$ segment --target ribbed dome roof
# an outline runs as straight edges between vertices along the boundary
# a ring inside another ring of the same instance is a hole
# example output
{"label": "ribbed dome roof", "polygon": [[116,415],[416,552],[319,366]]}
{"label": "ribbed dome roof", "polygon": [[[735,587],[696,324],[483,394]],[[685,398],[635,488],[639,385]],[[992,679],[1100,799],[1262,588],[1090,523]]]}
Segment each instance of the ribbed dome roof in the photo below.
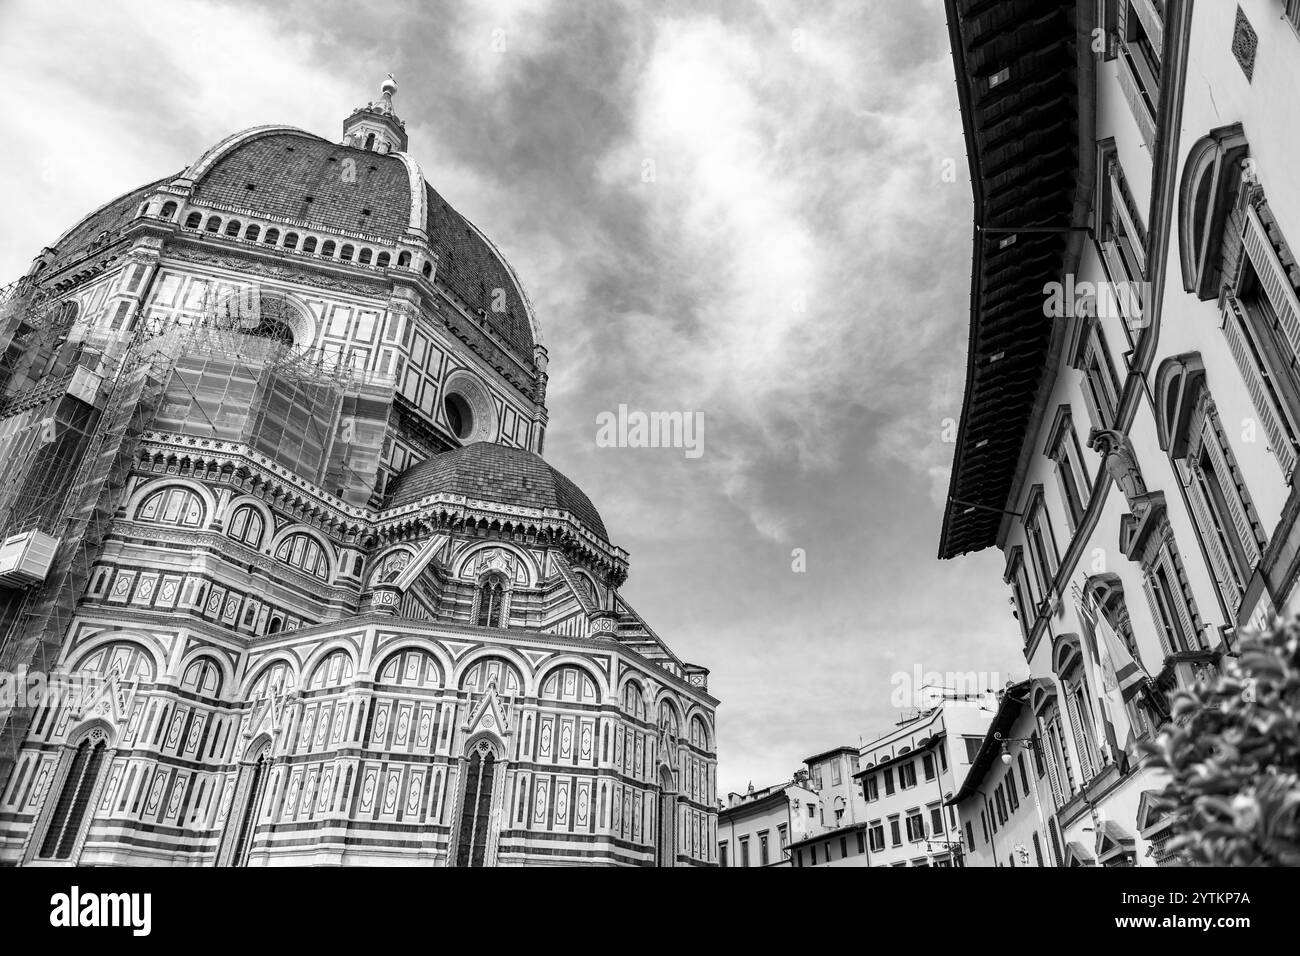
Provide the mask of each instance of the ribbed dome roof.
{"label": "ribbed dome roof", "polygon": [[[394,242],[404,235],[411,213],[411,188],[405,163],[395,154],[386,155],[336,143],[299,131],[284,131],[244,139],[220,155],[195,184],[195,201],[224,203],[272,215],[304,220],[318,228],[358,231]],[[513,274],[488,241],[426,182],[425,229],[439,259],[437,277],[473,310],[483,309],[486,321],[530,363],[534,342],[526,304]],[[504,291],[502,303],[493,302],[496,288]]]}
{"label": "ribbed dome roof", "polygon": [[[221,142],[206,154],[195,179],[192,197],[199,204],[216,203],[257,214],[300,220],[323,231],[348,230],[394,244],[405,236],[412,217],[412,179],[406,163],[398,154],[382,154],[332,142],[304,132],[276,126],[275,132],[246,131]],[[423,227],[438,258],[437,278],[494,329],[526,365],[532,363],[535,340],[528,304],[516,277],[490,241],[425,182]],[[91,248],[99,237],[113,238],[136,217],[140,204],[154,191],[184,174],[180,172],[122,195],[86,217],[61,237],[47,267],[71,260]]]}
{"label": "ribbed dome roof", "polygon": [[399,474],[389,486],[384,507],[389,508],[410,504],[426,496],[441,493],[462,495],[474,499],[502,504],[567,511],[606,541],[608,536],[600,515],[588,497],[569,479],[533,452],[488,442],[480,442],[435,455]]}

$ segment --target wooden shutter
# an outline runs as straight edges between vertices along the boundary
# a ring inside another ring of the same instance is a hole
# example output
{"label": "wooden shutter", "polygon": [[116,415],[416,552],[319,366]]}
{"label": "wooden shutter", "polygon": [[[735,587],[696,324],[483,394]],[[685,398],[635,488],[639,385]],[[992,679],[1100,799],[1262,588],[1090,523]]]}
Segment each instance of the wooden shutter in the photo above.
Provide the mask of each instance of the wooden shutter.
{"label": "wooden shutter", "polygon": [[1247,388],[1262,426],[1267,436],[1272,450],[1283,472],[1284,479],[1289,485],[1297,463],[1296,449],[1284,424],[1288,420],[1283,410],[1276,405],[1264,378],[1264,372],[1255,359],[1255,354],[1263,354],[1253,347],[1247,320],[1236,297],[1229,291],[1224,296],[1221,327],[1227,339],[1230,351]]}
{"label": "wooden shutter", "polygon": [[1293,353],[1300,357],[1300,304],[1288,277],[1277,257],[1264,225],[1255,206],[1248,206],[1246,212],[1246,224],[1243,235],[1243,247],[1257,273],[1259,281],[1275,311],[1278,319]]}
{"label": "wooden shutter", "polygon": [[1129,4],[1140,22],[1157,57],[1161,55],[1163,47],[1163,21],[1152,0],[1130,0]]}
{"label": "wooden shutter", "polygon": [[1146,276],[1146,253],[1143,244],[1143,232],[1139,230],[1130,212],[1119,176],[1118,162],[1111,162],[1109,172],[1109,187],[1111,191],[1111,205],[1120,220],[1132,246],[1141,275]]}
{"label": "wooden shutter", "polygon": [[1121,91],[1137,123],[1139,130],[1148,149],[1153,149],[1156,135],[1154,119],[1146,104],[1137,80],[1127,59],[1127,54],[1116,57],[1117,74]]}
{"label": "wooden shutter", "polygon": [[1155,592],[1155,587],[1151,580],[1152,571],[1148,571],[1144,576],[1143,589],[1147,599],[1160,642],[1163,657],[1167,658],[1172,652],[1171,637],[1169,627]]}
{"label": "wooden shutter", "polygon": [[1197,469],[1183,464],[1178,470],[1185,474],[1185,482],[1195,521],[1200,530],[1202,539],[1210,556],[1215,576],[1221,592],[1231,612],[1235,614],[1240,604],[1242,592],[1232,563],[1225,551],[1203,489]]}
{"label": "wooden shutter", "polygon": [[1181,563],[1177,558],[1176,553],[1170,544],[1166,544],[1160,553],[1159,562],[1165,569],[1167,579],[1173,592],[1168,597],[1174,608],[1189,645],[1199,646],[1200,638],[1183,584],[1181,572]]}
{"label": "wooden shutter", "polygon": [[1046,764],[1050,787],[1055,800],[1055,806],[1059,808],[1065,802],[1056,760],[1051,748],[1050,729],[1044,724],[1040,739],[1041,745],[1044,749],[1043,757]]}
{"label": "wooden shutter", "polygon": [[1070,721],[1073,738],[1079,758],[1081,774],[1081,782],[1085,783],[1094,776],[1092,756],[1083,724],[1083,716],[1080,712],[1075,695],[1067,685],[1065,689],[1066,703]]}
{"label": "wooden shutter", "polygon": [[1215,467],[1231,519],[1247,560],[1247,576],[1257,565],[1261,556],[1253,525],[1249,519],[1247,507],[1239,480],[1239,473],[1234,461],[1229,458],[1231,452],[1225,449],[1220,441],[1218,429],[1212,416],[1207,416],[1203,434],[1203,445],[1209,450],[1210,458]]}

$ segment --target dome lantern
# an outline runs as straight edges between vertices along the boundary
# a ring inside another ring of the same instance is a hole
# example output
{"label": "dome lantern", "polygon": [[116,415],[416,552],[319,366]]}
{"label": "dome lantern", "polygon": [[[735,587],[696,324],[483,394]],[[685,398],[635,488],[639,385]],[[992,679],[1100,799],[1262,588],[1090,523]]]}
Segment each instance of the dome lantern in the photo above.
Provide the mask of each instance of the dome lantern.
{"label": "dome lantern", "polygon": [[398,85],[390,72],[380,87],[381,98],[355,110],[345,121],[343,131],[343,144],[380,153],[405,151],[408,141],[404,123],[395,112],[392,101]]}

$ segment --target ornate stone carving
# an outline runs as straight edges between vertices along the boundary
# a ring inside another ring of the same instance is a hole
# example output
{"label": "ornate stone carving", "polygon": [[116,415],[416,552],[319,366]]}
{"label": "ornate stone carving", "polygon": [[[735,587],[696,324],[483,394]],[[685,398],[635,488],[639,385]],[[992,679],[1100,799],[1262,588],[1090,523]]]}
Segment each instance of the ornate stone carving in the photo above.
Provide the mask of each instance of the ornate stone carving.
{"label": "ornate stone carving", "polygon": [[1131,445],[1126,435],[1114,429],[1101,429],[1093,427],[1088,434],[1087,445],[1103,455],[1107,471],[1125,496],[1130,508],[1134,508],[1136,502],[1147,490]]}

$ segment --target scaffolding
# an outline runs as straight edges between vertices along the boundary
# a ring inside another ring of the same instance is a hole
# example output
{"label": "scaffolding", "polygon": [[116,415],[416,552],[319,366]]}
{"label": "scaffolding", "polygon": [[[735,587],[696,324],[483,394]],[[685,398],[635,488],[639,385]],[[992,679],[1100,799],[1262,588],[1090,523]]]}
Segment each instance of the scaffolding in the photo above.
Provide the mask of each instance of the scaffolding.
{"label": "scaffolding", "polygon": [[[350,503],[364,505],[373,497],[395,384],[393,378],[350,368],[342,356],[293,343],[293,306],[283,295],[251,287],[213,303],[206,291],[196,319],[178,320],[148,314],[139,304],[122,328],[98,333],[77,319],[76,310],[24,281],[0,290],[0,457],[0,538],[36,530],[56,541],[49,572],[42,582],[23,591],[0,590],[0,670],[13,673],[23,668],[49,673],[56,665],[103,540],[120,505],[144,433],[148,430],[240,442]],[[0,707],[0,792],[4,791],[35,709]]]}

